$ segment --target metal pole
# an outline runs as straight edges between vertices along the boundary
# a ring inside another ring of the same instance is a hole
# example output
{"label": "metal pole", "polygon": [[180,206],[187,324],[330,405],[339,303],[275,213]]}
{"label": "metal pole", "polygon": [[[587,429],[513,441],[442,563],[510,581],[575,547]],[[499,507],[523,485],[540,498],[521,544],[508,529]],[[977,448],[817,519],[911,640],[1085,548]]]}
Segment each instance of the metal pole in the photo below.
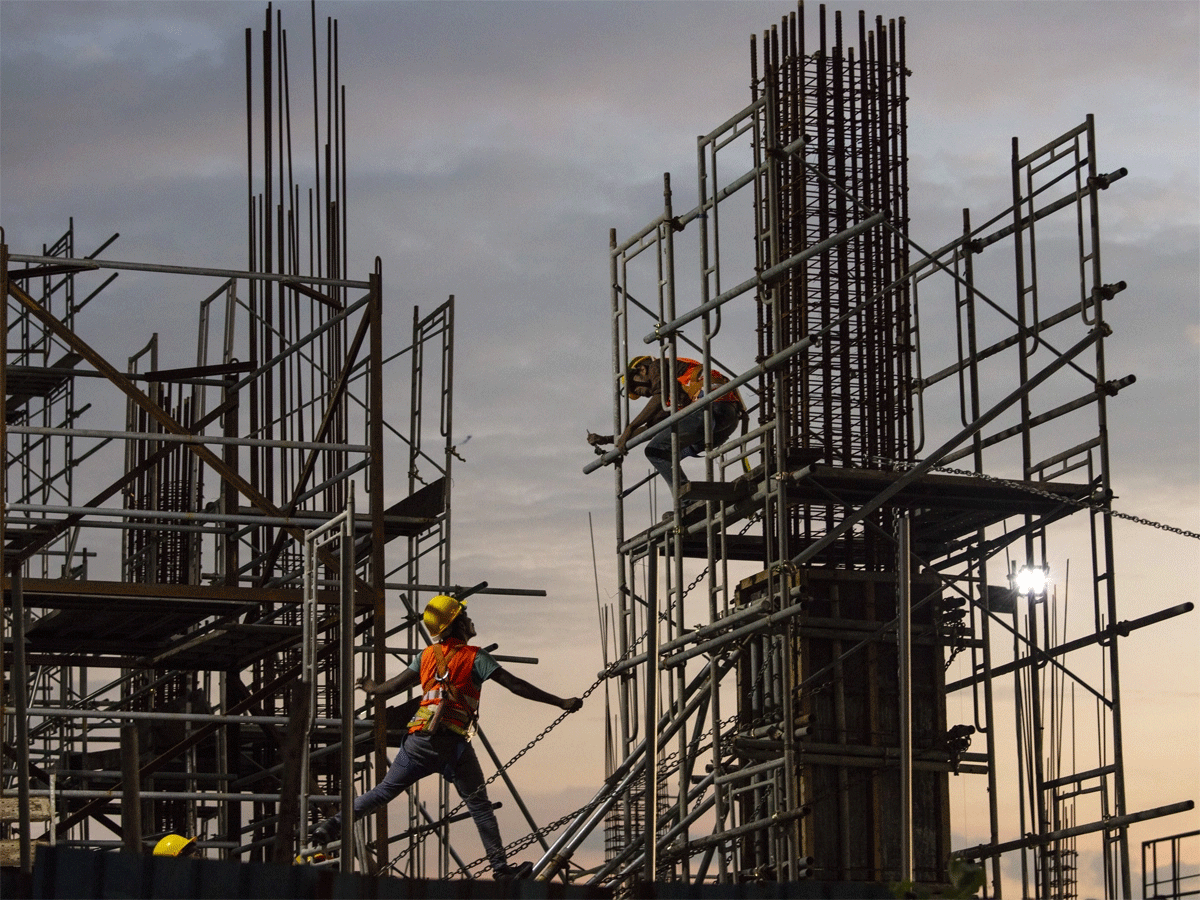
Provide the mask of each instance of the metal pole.
{"label": "metal pole", "polygon": [[[1029,646],[1032,662],[1029,668],[1031,737],[1031,755],[1033,764],[1032,781],[1030,787],[1038,838],[1044,838],[1050,831],[1046,806],[1047,800],[1045,790],[1043,728],[1040,678],[1044,664],[1038,664],[1037,604],[1047,602],[1045,593],[1038,596],[1030,596],[1028,620],[1030,633]],[[1052,897],[1050,863],[1045,843],[1039,843],[1035,851],[1037,876],[1040,883],[1041,897],[1048,898]]]}
{"label": "metal pole", "polygon": [[[561,831],[547,853],[535,864],[534,873],[537,880],[549,880],[611,808],[629,792],[629,787],[644,770],[643,756],[650,741],[643,738],[607,778],[605,783],[574,821]],[[664,715],[653,731],[659,745],[664,746],[695,712],[706,697],[709,674],[715,670],[717,681],[736,664],[731,661],[725,668],[707,662],[689,686],[681,708]],[[598,884],[598,876],[591,876],[588,884]],[[552,866],[547,873],[546,864]]]}
{"label": "metal pole", "polygon": [[342,530],[340,546],[341,580],[340,649],[340,706],[343,753],[341,758],[342,828],[342,849],[339,860],[339,867],[342,872],[354,872],[353,813],[354,789],[353,784],[355,747],[353,739],[354,715],[354,603],[355,595],[354,572],[354,492],[351,484]]}
{"label": "metal pole", "polygon": [[121,727],[121,745],[122,779],[125,789],[122,793],[121,802],[121,822],[124,850],[133,853],[141,853],[142,830],[139,767],[139,750],[138,729],[136,723],[128,723]]}
{"label": "metal pole", "polygon": [[[317,577],[315,540],[311,534],[306,536],[304,547],[302,622],[302,652],[301,689],[308,693],[307,717],[315,716],[317,709],[316,682],[317,638],[318,634],[317,621],[316,586]],[[305,738],[300,744],[300,765],[303,776],[300,780],[300,806],[299,811],[300,843],[305,844],[309,817],[311,795],[310,788],[311,751],[308,728],[306,728]],[[311,718],[307,725],[311,728]]]}
{"label": "metal pole", "polygon": [[911,691],[912,666],[911,661],[911,594],[910,519],[907,510],[896,517],[899,547],[898,584],[899,701],[901,816],[900,853],[901,881],[913,882],[913,793]]}
{"label": "metal pole", "polygon": [[20,254],[11,254],[8,258],[10,262],[21,262],[31,265],[69,266],[80,271],[111,270],[141,271],[154,273],[220,277],[279,283],[294,287],[306,285],[361,289],[370,288],[370,281],[313,277],[294,274],[279,274],[266,271],[247,271],[202,267],[193,267],[98,259],[77,259]]}
{"label": "metal pole", "polygon": [[532,833],[545,851],[549,851],[549,845],[542,834],[532,815],[508,773],[503,763],[486,737],[482,729],[477,726],[475,736],[486,751],[496,766],[499,774],[512,796],[517,806],[531,829]]}
{"label": "metal pole", "polygon": [[13,693],[17,719],[16,724],[18,795],[18,811],[20,835],[19,855],[21,872],[29,875],[32,870],[29,763],[28,680],[25,651],[25,613],[22,584],[22,572],[15,568],[11,574],[11,590],[13,602]]}
{"label": "metal pole", "polygon": [[770,283],[806,261],[873,228],[886,220],[888,214],[880,212],[772,266],[765,271],[723,292],[716,297],[682,315],[656,327],[656,331],[644,336],[643,341],[648,344],[659,340],[679,330],[682,326],[750,290]]}
{"label": "metal pole", "polygon": [[928,455],[925,460],[912,467],[903,475],[818,540],[809,545],[791,560],[793,566],[803,566],[841,536],[882,506],[892,497],[940,463],[947,453],[981,430],[1016,402],[1025,399],[1034,390],[1103,336],[1101,329],[1093,329],[1089,334],[1059,356],[1036,375],[1025,378],[1020,386],[961,431]]}
{"label": "metal pole", "polygon": [[653,549],[648,558],[647,613],[647,634],[648,662],[646,676],[646,703],[644,719],[646,752],[644,804],[645,842],[645,881],[653,884],[657,867],[657,819],[659,755],[658,746],[658,719],[657,715],[659,670],[658,659],[658,599],[657,570],[658,553]]}
{"label": "metal pole", "polygon": [[[373,628],[372,632],[374,667],[371,675],[378,684],[386,680],[385,662],[387,647],[385,572],[384,546],[386,539],[384,528],[385,481],[383,428],[384,424],[382,318],[383,314],[381,261],[377,258],[371,281],[369,360],[370,367],[368,436],[370,445],[369,500],[372,535],[369,580],[374,590]],[[376,753],[375,763],[378,778],[387,771],[385,702],[381,697],[374,705]],[[388,817],[384,806],[375,817],[376,859],[381,862],[386,856],[389,842]]]}

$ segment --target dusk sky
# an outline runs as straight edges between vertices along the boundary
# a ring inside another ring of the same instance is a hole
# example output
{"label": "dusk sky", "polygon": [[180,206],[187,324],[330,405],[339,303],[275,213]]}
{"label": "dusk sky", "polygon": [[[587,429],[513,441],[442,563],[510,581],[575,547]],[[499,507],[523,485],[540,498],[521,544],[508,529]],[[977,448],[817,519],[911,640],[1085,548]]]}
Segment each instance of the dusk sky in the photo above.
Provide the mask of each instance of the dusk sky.
{"label": "dusk sky", "polygon": [[[749,40],[797,8],[788,2],[344,2],[319,2],[317,16],[337,18],[349,113],[350,276],[363,277],[382,259],[387,323],[396,350],[409,341],[412,315],[456,296],[455,430],[464,459],[454,471],[454,580],[548,591],[547,599],[479,598],[473,616],[483,639],[542,662],[517,673],[563,696],[585,691],[601,668],[591,525],[602,601],[616,593],[611,471],[582,474],[593,457],[583,437],[611,426],[608,233],[627,237],[661,212],[663,173],[670,172],[685,209],[695,204],[695,140],[749,103]],[[1102,196],[1106,280],[1130,285],[1110,307],[1109,374],[1138,376],[1108,407],[1118,511],[1193,532],[1200,530],[1200,5],[1196,2],[865,2],[828,4],[855,23],[858,11],[906,21],[912,237],[923,248],[940,247],[959,234],[963,206],[991,217],[1009,204],[1011,138],[1033,149],[1094,115],[1102,170],[1130,172]],[[74,221],[79,250],[87,252],[120,231],[105,258],[245,269],[245,28],[262,31],[265,2],[76,2],[0,0],[0,223],[11,254],[36,254]],[[1130,812],[1200,796],[1200,611],[1130,635],[1121,646]],[[602,690],[512,773],[541,820],[553,820],[586,802],[604,778]],[[1195,539],[1124,520],[1115,527],[1123,619],[1197,599],[1200,561]],[[162,302],[87,312],[108,325],[111,360],[120,364],[158,331],[171,352],[194,353],[195,310]],[[554,717],[552,712],[490,688],[484,695],[484,723],[505,760]],[[1131,829],[1136,884],[1140,841],[1200,828],[1196,811]],[[275,3],[301,56],[308,78],[309,3]],[[953,807],[956,833],[971,845],[986,840],[986,821]],[[524,832],[507,808],[501,819],[508,841]],[[1082,895],[1100,890],[1091,871],[1081,874]],[[406,396],[395,403],[393,421],[407,422]],[[815,33],[817,3],[804,10]]]}

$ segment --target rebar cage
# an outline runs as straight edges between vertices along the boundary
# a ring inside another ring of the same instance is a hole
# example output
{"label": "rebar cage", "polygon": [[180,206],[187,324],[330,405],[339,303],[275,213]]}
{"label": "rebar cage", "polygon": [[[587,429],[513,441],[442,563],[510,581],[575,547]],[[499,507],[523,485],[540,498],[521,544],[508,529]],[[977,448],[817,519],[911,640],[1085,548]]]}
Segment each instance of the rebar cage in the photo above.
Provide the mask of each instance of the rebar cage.
{"label": "rebar cage", "polygon": [[[591,881],[619,887],[652,878],[696,882],[796,881],[949,885],[948,860],[991,861],[990,882],[1000,885],[1000,856],[1020,853],[1024,893],[1043,897],[1074,897],[1078,842],[1098,835],[1108,896],[1129,896],[1128,823],[1188,808],[1186,803],[1131,813],[1125,802],[1106,404],[1134,379],[1104,372],[1105,307],[1125,285],[1101,278],[1099,195],[1125,173],[1100,171],[1091,118],[1029,154],[1013,139],[1011,207],[975,226],[965,210],[963,233],[931,253],[908,235],[905,21],[858,18],[857,41],[844,38],[840,14],[806,37],[803,7],[751,44],[751,104],[697,141],[698,206],[682,214],[668,174],[662,215],[622,241],[611,234],[613,433],[620,434],[635,413],[617,378],[635,355],[686,356],[731,378],[690,407],[710,412],[722,392],[737,389],[751,413],[750,425],[716,447],[710,425],[702,458],[703,477],[675,490],[658,478],[638,479],[639,449],[657,434],[675,433],[690,410],[671,415],[584,468],[614,465],[618,598],[604,619],[615,658],[605,660],[612,697],[609,795],[595,801],[605,811],[607,862]],[[1019,593],[1016,575],[1023,566],[1044,570],[1057,555],[1081,551],[1091,565],[1089,610],[1067,617],[1052,590]],[[978,784],[990,834],[972,848],[952,847],[949,777]],[[1094,735],[1095,756],[1062,752],[1066,734]],[[581,818],[559,847],[572,847],[597,817]],[[673,466],[702,466],[672,440]],[[1136,628],[1186,611],[1175,607],[1134,623]],[[997,707],[1013,704],[1014,725],[999,725]],[[998,785],[1017,783],[1017,799],[1002,801]]]}

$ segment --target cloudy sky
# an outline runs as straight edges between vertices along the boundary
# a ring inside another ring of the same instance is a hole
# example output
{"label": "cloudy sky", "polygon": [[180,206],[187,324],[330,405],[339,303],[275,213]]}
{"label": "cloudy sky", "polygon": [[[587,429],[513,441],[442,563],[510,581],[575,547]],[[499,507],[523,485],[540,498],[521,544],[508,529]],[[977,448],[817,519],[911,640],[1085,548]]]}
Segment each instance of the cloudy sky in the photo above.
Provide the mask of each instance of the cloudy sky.
{"label": "cloudy sky", "polygon": [[[453,293],[457,299],[455,428],[465,459],[454,472],[455,581],[547,590],[546,601],[480,599],[475,620],[509,652],[542,658],[530,678],[564,694],[583,691],[600,667],[590,525],[594,525],[601,599],[614,592],[612,482],[607,470],[586,476],[585,430],[609,430],[608,231],[627,236],[659,214],[665,171],[685,198],[695,197],[695,140],[748,103],[749,39],[795,9],[789,2],[469,3],[335,2],[317,8],[339,22],[342,79],[348,94],[351,273],[365,276],[380,256],[395,346],[406,343],[413,305],[430,310]],[[988,217],[1006,206],[1011,139],[1035,148],[1094,114],[1102,169],[1131,173],[1103,197],[1106,278],[1131,285],[1113,306],[1109,372],[1139,379],[1110,406],[1117,508],[1194,532],[1200,527],[1200,23],[1195,2],[924,2],[830,4],[855,22],[858,12],[906,19],[913,235],[922,247],[942,246],[958,232],[965,205]],[[119,231],[107,258],[245,268],[244,29],[262,30],[265,3],[4,2],[0,3],[0,222],[11,253],[36,253],[74,221],[79,249],[88,252]],[[1131,810],[1200,796],[1200,612],[1128,639],[1122,661]],[[1197,543],[1161,529],[1122,524],[1117,533],[1125,619],[1196,598]],[[588,798],[601,780],[602,705],[594,701],[550,739],[539,772],[514,773],[542,818],[555,818]],[[111,358],[122,361],[157,331],[189,353],[194,311],[163,302],[95,313],[123,331]],[[277,3],[295,46],[308,51],[309,5]],[[1194,813],[1135,827],[1137,841],[1200,827]],[[493,693],[486,699],[532,730],[551,716]],[[519,727],[496,741],[505,758],[525,742]]]}

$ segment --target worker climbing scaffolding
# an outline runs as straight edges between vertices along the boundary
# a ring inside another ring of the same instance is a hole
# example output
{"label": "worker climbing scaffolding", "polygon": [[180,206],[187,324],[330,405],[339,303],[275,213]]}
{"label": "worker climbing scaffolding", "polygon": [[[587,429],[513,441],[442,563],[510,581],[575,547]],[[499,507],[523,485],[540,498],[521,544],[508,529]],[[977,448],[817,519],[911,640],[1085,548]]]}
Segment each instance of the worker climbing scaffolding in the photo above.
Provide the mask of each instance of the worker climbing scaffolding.
{"label": "worker climbing scaffolding", "polygon": [[[356,819],[385,805],[403,790],[435,771],[454,784],[475,822],[495,878],[502,881],[530,876],[532,863],[510,866],[478,759],[470,743],[478,713],[482,684],[491,679],[522,698],[556,706],[569,713],[583,706],[580,697],[559,698],[504,670],[486,650],[467,643],[477,632],[465,608],[465,602],[448,595],[437,595],[427,603],[422,620],[434,642],[399,675],[377,686],[368,676],[357,681],[370,697],[388,697],[420,684],[424,693],[408,727],[408,733],[380,784],[354,800],[353,812]],[[341,829],[340,813],[313,826],[310,837],[318,844],[328,844]]]}
{"label": "worker climbing scaffolding", "polygon": [[[678,357],[674,365],[674,378],[669,380],[670,395],[665,391],[663,374],[670,362],[643,355],[631,360],[619,381],[629,399],[648,398],[649,402],[628,424],[615,441],[615,449],[624,456],[629,441],[676,411],[688,407],[705,395],[705,372],[702,364],[696,360]],[[746,409],[736,389],[717,398],[711,405],[714,446],[722,444],[747,417]],[[648,441],[645,454],[657,473],[670,485],[675,475],[678,479],[678,489],[681,493],[689,481],[681,468],[675,473],[672,468],[671,446],[672,432],[668,429],[658,433]],[[698,408],[679,422],[677,429],[681,458],[699,455],[706,447],[704,412]],[[709,370],[709,390],[715,390],[731,380],[719,371]],[[601,435],[589,432],[587,436],[588,443],[595,447],[614,442],[613,435]]]}

